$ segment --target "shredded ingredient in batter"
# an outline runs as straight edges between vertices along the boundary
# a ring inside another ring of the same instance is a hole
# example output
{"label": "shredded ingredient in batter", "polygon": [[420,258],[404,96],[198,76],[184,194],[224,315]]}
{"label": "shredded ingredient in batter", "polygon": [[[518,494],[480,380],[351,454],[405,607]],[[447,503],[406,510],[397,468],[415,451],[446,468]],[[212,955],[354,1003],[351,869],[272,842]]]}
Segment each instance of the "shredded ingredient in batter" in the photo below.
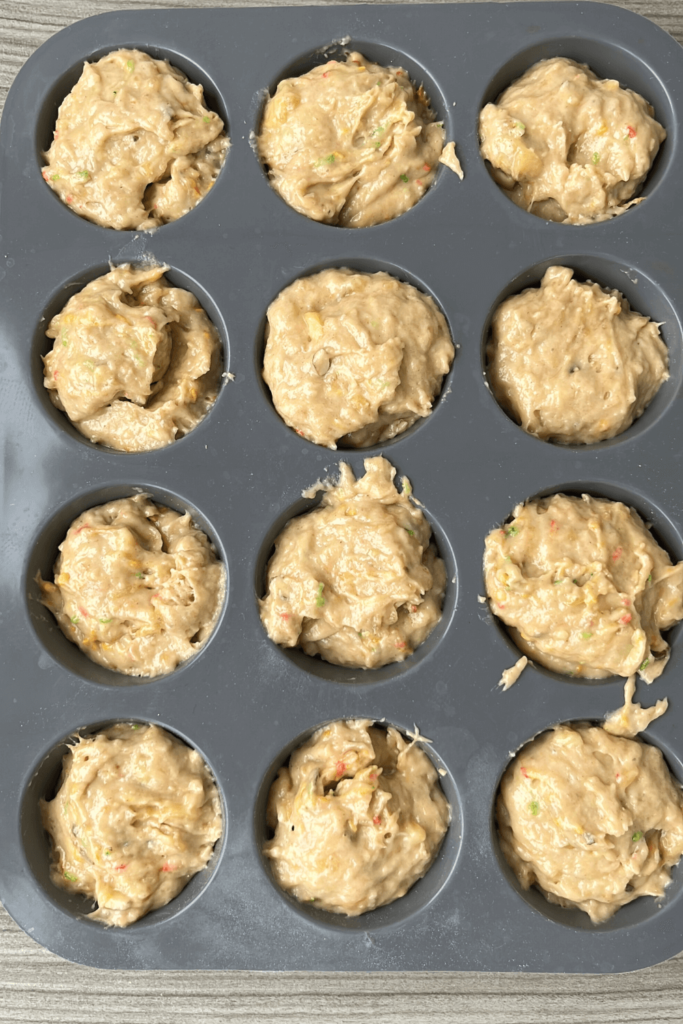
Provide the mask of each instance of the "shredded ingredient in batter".
{"label": "shredded ingredient in batter", "polygon": [[63,759],[62,774],[57,794],[50,802],[41,801],[42,823],[52,839],[51,880],[56,886],[95,899],[98,908],[88,917],[123,928],[175,898],[198,871],[204,869],[222,832],[221,802],[216,784],[199,754],[157,725],[118,724],[88,738],[78,737]]}
{"label": "shredded ingredient in batter", "polygon": [[486,537],[484,563],[486,589],[492,611],[509,626],[516,645],[531,659],[561,673],[588,678],[637,674],[649,683],[660,675],[669,659],[669,647],[661,634],[683,618],[683,562],[674,566],[636,512],[622,503],[584,495],[580,498],[560,494],[532,500],[515,508],[512,526],[495,529]]}
{"label": "shredded ingredient in batter", "polygon": [[140,51],[123,49],[110,53],[93,64],[85,63],[82,75],[59,108],[52,145],[44,155],[46,164],[42,172],[44,180],[75,213],[102,226],[118,229],[150,229],[179,218],[193,209],[212,187],[223,164],[229,144],[222,119],[205,106],[202,86],[191,84],[179,70]]}
{"label": "shredded ingredient in batter", "polygon": [[275,551],[267,567],[267,596],[259,602],[261,618],[271,640],[285,647],[301,646],[307,655],[320,655],[325,661],[357,668],[375,668],[407,658],[440,621],[446,578],[444,565],[431,538],[431,529],[422,512],[394,487],[395,469],[382,456],[365,460],[365,475],[356,481],[350,466],[341,462],[339,483],[327,486],[319,507],[290,521],[275,542]]}
{"label": "shredded ingredient in batter", "polygon": [[129,675],[151,677],[170,672],[201,649],[213,631],[224,601],[226,573],[209,539],[192,522],[191,517],[154,504],[146,494],[140,494],[86,510],[70,526],[54,567],[54,583],[45,581],[38,575],[42,603],[53,613],[64,634],[92,660],[112,670]]}
{"label": "shredded ingredient in batter", "polygon": [[372,727],[372,720],[337,721],[323,727],[293,753],[287,766],[280,769],[268,795],[267,822],[276,835],[263,846],[278,884],[301,901],[323,910],[355,916],[374,909],[403,896],[432,865],[451,820],[450,807],[440,787],[436,770],[425,753],[393,728]]}
{"label": "shredded ingredient in batter", "polygon": [[423,87],[416,88],[403,69],[374,65],[357,52],[350,52],[344,62],[333,60],[300,76],[281,81],[274,96],[267,101],[258,142],[258,155],[267,168],[272,186],[292,208],[314,220],[346,227],[365,227],[391,220],[414,206],[433,182],[444,145],[443,123],[436,121]]}
{"label": "shredded ingredient in batter", "polygon": [[445,318],[431,297],[383,272],[368,275],[344,268],[324,271],[298,280],[282,291],[268,309],[263,376],[272,393],[275,407],[286,423],[310,441],[336,449],[337,442],[350,447],[364,447],[383,442],[405,431],[418,419],[428,415],[455,353]]}
{"label": "shredded ingredient in batter", "polygon": [[648,727],[650,723],[663,715],[668,708],[668,698],[657,700],[655,705],[645,709],[638,703],[633,704],[636,682],[636,676],[630,676],[626,682],[624,689],[624,705],[607,716],[603,727],[609,734],[632,738]]}
{"label": "shredded ingredient in batter", "polygon": [[620,87],[616,80],[600,80],[589,67],[563,57],[538,62],[501,94],[496,103],[488,103],[480,113],[481,154],[490,164],[493,178],[515,204],[544,219],[576,224],[603,221],[621,213],[642,199],[632,199],[644,181],[667,132],[654,118],[654,110],[638,93]]}
{"label": "shredded ingredient in batter", "polygon": [[501,782],[496,811],[501,849],[525,890],[535,883],[550,902],[585,911],[595,924],[607,920],[622,906],[643,895],[661,896],[670,880],[670,870],[683,853],[683,795],[657,748],[638,740],[612,735],[602,727],[581,724],[557,726],[524,746],[509,765]]}
{"label": "shredded ingredient in batter", "polygon": [[56,339],[52,351],[44,358],[45,385],[55,406],[66,414],[79,431],[92,441],[122,451],[148,451],[163,447],[190,432],[205,416],[217,398],[221,371],[221,344],[216,329],[191,292],[171,286],[163,275],[167,267],[151,267],[135,270],[125,264],[94,280],[70,299],[62,311],[51,320],[46,336]]}
{"label": "shredded ingredient in batter", "polygon": [[548,268],[539,287],[528,289],[503,301],[494,314],[487,351],[489,380],[497,401],[525,431],[546,440],[568,444],[590,444],[613,437],[627,429],[643,412],[668,376],[668,352],[655,322],[630,309],[628,301],[617,290],[605,291],[596,284],[576,282],[570,268],[556,266]]}

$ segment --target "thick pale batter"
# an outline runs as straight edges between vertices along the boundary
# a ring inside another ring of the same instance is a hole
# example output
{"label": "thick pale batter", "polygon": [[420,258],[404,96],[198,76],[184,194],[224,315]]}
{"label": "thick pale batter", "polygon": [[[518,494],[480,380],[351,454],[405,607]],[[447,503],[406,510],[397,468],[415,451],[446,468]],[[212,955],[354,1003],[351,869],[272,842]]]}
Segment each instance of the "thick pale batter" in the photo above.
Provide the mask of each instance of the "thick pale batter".
{"label": "thick pale batter", "polygon": [[212,407],[218,393],[221,365],[221,344],[216,329],[191,292],[171,286],[163,275],[167,267],[150,267],[136,270],[125,264],[94,280],[70,299],[62,311],[52,319],[46,334],[56,342],[44,360],[44,383],[55,406],[66,414],[79,431],[92,441],[122,451],[147,451],[163,447],[191,431]]}
{"label": "thick pale batter", "polygon": [[349,465],[341,463],[338,485],[328,485],[319,507],[290,521],[275,542],[275,551],[267,567],[267,596],[259,602],[261,618],[271,640],[285,647],[301,646],[307,655],[319,655],[326,661],[356,668],[375,668],[407,658],[439,622],[446,581],[444,566],[431,539],[431,529],[422,512],[409,501],[411,486],[404,476],[401,494],[394,487],[395,469],[382,456],[365,460],[365,475],[356,481]]}
{"label": "thick pale batter", "polygon": [[623,706],[610,713],[606,718],[603,724],[603,728],[612,735],[632,738],[648,727],[651,722],[662,716],[668,710],[668,699],[664,698],[656,701],[655,705],[645,708],[641,704],[632,702],[636,686],[636,676],[631,676],[627,679],[624,689],[624,702]]}
{"label": "thick pale batter", "polygon": [[41,801],[43,824],[52,839],[51,881],[62,889],[85,895],[97,902],[97,909],[87,916],[122,928],[170,902],[209,861],[215,843],[222,835],[221,803],[217,786],[199,754],[156,725],[118,724],[89,738],[79,738],[64,758],[59,790],[51,802]]}
{"label": "thick pale batter", "polygon": [[528,743],[514,758],[503,777],[497,801],[497,818],[501,849],[525,890],[535,883],[550,902],[585,911],[595,924],[606,920],[622,906],[643,895],[661,896],[670,879],[670,868],[677,863],[683,851],[683,795],[657,748],[637,740],[612,735],[600,726],[561,725]]}
{"label": "thick pale batter", "polygon": [[464,178],[464,173],[459,160],[455,152],[455,142],[451,141],[445,145],[440,157],[439,162],[450,168],[462,181]]}
{"label": "thick pale batter", "polygon": [[325,271],[297,280],[277,297],[269,308],[263,376],[270,389],[276,409],[287,424],[308,440],[336,449],[336,441],[348,446],[362,447],[383,442],[408,429],[418,418],[427,416],[454,357],[454,348],[445,319],[431,298],[386,273],[366,274],[343,268]]}
{"label": "thick pale batter", "polygon": [[118,229],[150,229],[177,219],[189,212],[211,189],[224,162],[229,143],[221,118],[205,106],[202,86],[191,84],[178,69],[139,50],[116,50],[92,64],[85,62],[82,76],[60,106],[53,141],[45,155],[44,180],[74,212],[102,226]]}
{"label": "thick pale batter", "polygon": [[365,227],[391,220],[414,206],[433,182],[444,144],[444,125],[436,121],[423,87],[416,88],[403,69],[372,64],[359,53],[351,51],[344,62],[333,60],[299,77],[281,80],[274,96],[267,101],[258,142],[258,155],[267,168],[271,184],[286,202],[298,212],[314,220],[346,227]]}
{"label": "thick pale batter", "polygon": [[683,562],[673,565],[667,553],[658,545],[637,513],[622,503],[584,495],[580,498],[558,494],[516,506],[512,521],[486,537],[484,561],[485,583],[492,611],[508,625],[517,646],[531,659],[556,671],[578,677],[599,678],[614,675],[630,676],[636,672],[649,683],[661,674],[669,658],[669,647],[661,634],[683,618]]}
{"label": "thick pale batter", "polygon": [[498,402],[524,430],[545,440],[569,444],[589,444],[613,437],[627,429],[642,413],[668,376],[668,352],[654,321],[631,310],[628,301],[617,290],[605,291],[596,284],[576,282],[570,268],[556,266],[548,268],[539,287],[528,289],[503,301],[494,315],[487,350],[489,382]]}
{"label": "thick pale batter", "polygon": [[667,131],[655,120],[653,108],[637,93],[620,87],[617,81],[599,79],[589,67],[563,57],[538,62],[501,94],[496,103],[488,103],[480,113],[481,154],[491,165],[493,178],[517,205],[544,219],[576,224],[603,221],[625,211],[645,179]]}
{"label": "thick pale batter", "polygon": [[393,728],[373,728],[371,719],[337,721],[320,729],[292,754],[288,766],[281,768],[268,796],[267,823],[275,834],[264,846],[264,854],[270,859],[277,884],[301,901],[320,909],[355,916],[391,902],[404,895],[432,864],[451,820],[450,807],[440,787],[437,772],[426,754]]}
{"label": "thick pale batter", "polygon": [[192,523],[191,517],[154,504],[147,495],[140,494],[86,510],[70,526],[54,567],[54,583],[39,580],[43,603],[55,616],[63,633],[94,661],[114,671],[135,676],[156,676],[170,672],[201,649],[212,633],[225,597],[225,570],[207,536]]}

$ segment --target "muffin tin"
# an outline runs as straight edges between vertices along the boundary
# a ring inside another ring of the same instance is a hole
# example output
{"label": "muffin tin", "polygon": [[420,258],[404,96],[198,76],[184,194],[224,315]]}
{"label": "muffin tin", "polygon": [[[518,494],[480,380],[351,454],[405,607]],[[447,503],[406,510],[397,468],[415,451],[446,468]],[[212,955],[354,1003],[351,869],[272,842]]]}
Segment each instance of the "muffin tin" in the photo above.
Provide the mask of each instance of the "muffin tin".
{"label": "muffin tin", "polygon": [[[655,963],[681,950],[683,865],[675,869],[663,902],[642,897],[597,928],[582,914],[550,906],[536,890],[523,894],[500,855],[492,816],[497,784],[513,750],[558,721],[601,718],[622,703],[623,679],[581,684],[532,666],[506,694],[496,684],[519,654],[481,602],[483,537],[526,497],[560,490],[622,499],[640,511],[675,561],[683,558],[683,487],[678,476],[683,428],[681,327],[683,243],[676,216],[681,191],[677,125],[683,114],[683,51],[666,33],[632,13],[605,4],[543,3],[376,6],[120,12],[87,19],[55,35],[27,61],[10,93],[3,116],[0,161],[2,428],[5,476],[3,539],[0,896],[9,913],[38,941],[66,958],[100,967],[140,969],[627,971]],[[274,538],[287,520],[315,504],[300,493],[345,458],[359,475],[365,457],[383,452],[410,479],[433,528],[450,579],[442,621],[413,658],[367,673],[336,667],[272,645],[260,624],[256,600]],[[359,918],[337,917],[297,904],[277,889],[261,856],[267,791],[276,771],[294,747],[325,721],[359,715],[422,731],[453,809],[453,822],[435,865],[404,899]],[[67,736],[118,720],[155,721],[197,747],[215,774],[224,802],[225,834],[210,863],[174,902],[122,931],[85,920],[89,904],[53,887],[48,880],[48,844],[39,822],[38,798],[54,791]],[[276,415],[259,373],[266,306],[294,278],[331,266],[388,271],[432,294],[448,319],[458,353],[432,415],[382,448],[334,453],[301,440]],[[219,329],[229,373],[213,410],[191,434],[162,451],[125,455],[91,445],[54,409],[41,382],[46,323],[76,290],[114,264],[151,258],[169,264],[168,279],[193,290]],[[427,90],[464,167],[464,182],[442,166],[432,188],[412,210],[392,222],[356,231],[310,222],[287,207],[271,188],[251,146],[267,88],[340,52],[345,44],[382,63],[400,64]],[[121,677],[95,665],[65,639],[37,598],[36,571],[48,575],[69,522],[83,509],[138,490],[193,515],[226,562],[229,581],[223,616],[204,651],[171,675],[148,682]],[[40,153],[48,144],[59,104],[79,76],[83,62],[125,45],[165,58],[205,87],[207,101],[227,122],[232,144],[215,188],[189,215],[148,235],[102,229],[73,215],[40,180]],[[634,308],[661,322],[672,374],[642,418],[622,436],[598,446],[562,448],[525,435],[499,408],[486,386],[484,351],[490,315],[501,298],[539,280],[553,262],[624,292]],[[477,118],[480,107],[538,59],[560,54],[586,62],[602,77],[614,77],[647,97],[669,133],[644,188],[645,202],[609,223],[576,227],[547,223],[516,208],[492,181],[478,152]],[[671,709],[646,732],[683,781],[680,681],[683,644],[678,626],[668,633],[673,656],[662,678],[636,695],[648,705],[666,694]]]}

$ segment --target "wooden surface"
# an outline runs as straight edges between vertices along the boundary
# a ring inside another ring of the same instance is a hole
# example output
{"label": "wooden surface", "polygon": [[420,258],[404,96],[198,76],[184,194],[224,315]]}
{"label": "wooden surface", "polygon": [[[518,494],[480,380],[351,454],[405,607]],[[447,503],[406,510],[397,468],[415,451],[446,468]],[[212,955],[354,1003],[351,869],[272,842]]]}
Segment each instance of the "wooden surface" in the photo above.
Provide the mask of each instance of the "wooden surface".
{"label": "wooden surface", "polygon": [[[563,1024],[588,1021],[592,1024],[609,1024],[683,1022],[683,954],[658,966],[631,975],[583,976],[453,973],[385,974],[262,974],[247,972],[144,972],[100,971],[71,964],[44,950],[19,929],[0,906],[0,1024],[86,1024],[223,1024],[288,1024],[354,1024],[371,1020],[373,1024]],[[23,62],[43,42],[60,29],[85,16],[112,10],[145,8],[244,6],[211,0],[0,0],[0,105]],[[683,0],[632,0],[622,4],[654,21],[683,43]]]}

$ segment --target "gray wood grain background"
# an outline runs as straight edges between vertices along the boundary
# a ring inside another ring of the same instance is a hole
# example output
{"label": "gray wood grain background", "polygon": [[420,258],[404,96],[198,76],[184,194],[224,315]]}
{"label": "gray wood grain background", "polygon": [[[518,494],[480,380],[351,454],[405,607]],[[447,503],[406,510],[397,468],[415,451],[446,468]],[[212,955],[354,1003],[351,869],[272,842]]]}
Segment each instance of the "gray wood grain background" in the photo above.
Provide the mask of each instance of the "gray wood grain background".
{"label": "gray wood grain background", "polygon": [[[445,973],[363,974],[359,973],[153,972],[101,971],[68,963],[40,947],[18,927],[0,905],[0,1024],[174,1024],[184,1022],[199,1024],[300,1024],[353,1024],[370,1019],[376,1024],[553,1024],[590,1021],[594,1024],[610,1024],[683,1022],[683,953],[663,964],[629,975],[586,976],[507,974]],[[209,0],[0,0],[0,107],[17,72],[33,51],[55,32],[83,17],[113,10],[144,8],[247,6],[239,2]],[[649,18],[683,43],[683,0],[630,0],[621,5]]]}

